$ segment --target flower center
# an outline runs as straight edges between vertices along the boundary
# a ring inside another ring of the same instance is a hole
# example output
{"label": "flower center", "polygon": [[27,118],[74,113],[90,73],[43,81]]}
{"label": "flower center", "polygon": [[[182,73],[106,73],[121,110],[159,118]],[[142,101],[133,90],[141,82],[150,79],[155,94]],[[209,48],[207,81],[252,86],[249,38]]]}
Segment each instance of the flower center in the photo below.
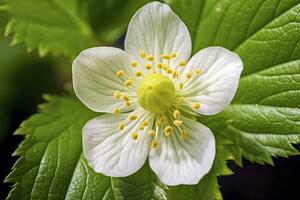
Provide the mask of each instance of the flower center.
{"label": "flower center", "polygon": [[170,79],[163,75],[159,74],[150,74],[145,77],[142,80],[138,87],[137,94],[138,99],[138,103],[144,108],[149,111],[153,113],[158,114],[166,112],[172,105],[175,95],[175,88],[173,83]]}

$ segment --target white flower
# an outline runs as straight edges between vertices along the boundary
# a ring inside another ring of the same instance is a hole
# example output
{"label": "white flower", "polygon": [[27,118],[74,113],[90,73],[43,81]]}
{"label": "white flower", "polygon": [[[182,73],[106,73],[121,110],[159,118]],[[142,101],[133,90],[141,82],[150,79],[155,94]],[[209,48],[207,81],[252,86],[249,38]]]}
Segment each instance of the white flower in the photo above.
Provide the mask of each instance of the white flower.
{"label": "white flower", "polygon": [[95,171],[111,177],[124,177],[132,174],[142,167],[149,155],[149,162],[151,169],[155,172],[162,182],[168,185],[189,184],[197,184],[202,177],[210,171],[215,155],[215,141],[211,130],[190,117],[194,114],[211,115],[221,112],[231,101],[237,88],[242,67],[242,63],[238,55],[221,47],[209,47],[198,52],[189,60],[191,52],[191,39],[187,28],[177,15],[166,5],[158,2],[152,2],[142,7],[133,17],[129,25],[125,42],[125,51],[111,47],[98,47],[85,50],[76,59],[73,64],[73,79],[74,89],[78,97],[87,107],[96,112],[102,112],[106,113],[87,122],[83,129],[83,153],[89,164]]}

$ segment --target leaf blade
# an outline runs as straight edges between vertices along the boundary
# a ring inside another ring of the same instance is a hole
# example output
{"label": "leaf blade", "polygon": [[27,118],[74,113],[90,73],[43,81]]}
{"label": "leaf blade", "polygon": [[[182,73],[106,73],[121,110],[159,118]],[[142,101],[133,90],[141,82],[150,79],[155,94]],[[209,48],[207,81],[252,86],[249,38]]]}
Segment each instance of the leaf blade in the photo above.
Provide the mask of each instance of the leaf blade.
{"label": "leaf blade", "polygon": [[12,44],[24,42],[29,50],[38,49],[40,55],[44,56],[50,53],[57,55],[75,56],[82,50],[96,43],[93,34],[93,33],[84,17],[81,13],[80,9],[83,7],[78,0],[70,0],[62,2],[57,0],[43,1],[38,1],[32,0],[26,1],[14,0],[6,1],[5,8],[13,17],[8,23],[6,29],[6,35],[13,33],[13,37]]}

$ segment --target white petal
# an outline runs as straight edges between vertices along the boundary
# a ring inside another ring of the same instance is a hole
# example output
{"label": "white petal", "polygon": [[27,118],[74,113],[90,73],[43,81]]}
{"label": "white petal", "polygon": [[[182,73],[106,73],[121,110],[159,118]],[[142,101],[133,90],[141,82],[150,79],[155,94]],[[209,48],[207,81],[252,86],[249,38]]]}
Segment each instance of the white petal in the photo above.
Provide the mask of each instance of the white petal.
{"label": "white petal", "polygon": [[123,99],[116,100],[113,95],[115,90],[128,93],[129,96],[136,100],[136,95],[134,86],[128,87],[124,86],[124,84],[126,77],[118,78],[115,73],[122,69],[127,75],[132,77],[133,73],[130,64],[130,58],[127,53],[120,49],[109,47],[98,47],[96,48],[91,48],[83,51],[75,60],[72,67],[74,89],[77,96],[87,107],[96,112],[111,112],[115,108],[124,107],[123,111],[133,110],[137,105],[136,101],[131,103],[133,103],[131,108],[125,108]]}
{"label": "white petal", "polygon": [[188,135],[185,140],[180,139],[178,131],[174,132],[171,136],[168,137],[161,133],[158,140],[158,147],[151,150],[149,160],[150,166],[164,184],[172,186],[182,184],[197,184],[202,177],[210,171],[215,155],[215,140],[213,135],[209,128],[195,121],[182,117],[183,123],[184,123],[183,128],[187,131]]}
{"label": "white petal", "polygon": [[138,132],[138,140],[133,140],[130,136],[132,132],[137,131],[138,127],[148,116],[144,113],[140,113],[138,119],[126,125],[124,131],[119,131],[118,128],[119,123],[125,121],[129,114],[122,114],[117,117],[110,114],[104,114],[87,122],[83,129],[83,153],[89,164],[96,172],[101,173],[107,176],[118,177],[122,177],[130,175],[134,173],[143,166],[148,156],[150,149],[150,142],[151,138],[146,134],[147,128],[142,131]]}
{"label": "white petal", "polygon": [[181,20],[171,9],[168,5],[162,3],[156,2],[152,2],[147,4],[138,10],[132,18],[129,25],[125,41],[125,50],[132,55],[134,55],[136,59],[143,63],[139,56],[140,50],[144,50],[146,54],[152,54],[155,58],[154,63],[161,62],[160,56],[163,54],[169,54],[176,51],[177,56],[175,59],[171,59],[170,66],[174,66],[179,60],[183,60],[187,61],[189,59],[191,52],[191,41],[189,32],[186,26]]}
{"label": "white petal", "polygon": [[[195,111],[201,114],[207,115],[211,115],[216,114],[220,112],[225,109],[225,107],[229,105],[237,89],[241,72],[243,68],[243,63],[238,55],[224,48],[220,47],[210,47],[202,50],[195,54],[188,63],[183,73],[187,73],[188,71],[193,72],[193,76],[185,85],[184,90],[182,94],[189,103],[190,107],[192,104],[192,102],[199,102],[201,106]],[[201,71],[201,76],[196,76],[194,72],[198,67]]]}

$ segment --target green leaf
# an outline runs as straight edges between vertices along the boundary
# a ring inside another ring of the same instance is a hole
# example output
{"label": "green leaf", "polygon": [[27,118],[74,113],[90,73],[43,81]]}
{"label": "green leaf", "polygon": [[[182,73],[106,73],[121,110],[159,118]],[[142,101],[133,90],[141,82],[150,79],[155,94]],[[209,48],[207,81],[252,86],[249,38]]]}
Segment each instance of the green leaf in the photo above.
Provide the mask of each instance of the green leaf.
{"label": "green leaf", "polygon": [[[244,68],[238,91],[232,105],[221,114],[211,117],[202,117],[201,121],[220,134],[231,140],[233,144],[229,148],[234,155],[237,163],[241,165],[241,156],[261,164],[266,163],[273,164],[271,156],[279,156],[286,157],[290,155],[297,155],[298,151],[291,144],[300,143],[300,50],[300,0],[236,0],[232,1],[222,0],[220,1],[205,1],[204,6],[200,7],[202,10],[196,36],[194,40],[194,52],[207,46],[218,45],[235,51],[242,57]],[[195,14],[187,14],[191,16]]]}
{"label": "green leaf", "polygon": [[84,16],[84,11],[85,5],[80,2],[80,0],[67,0],[63,1],[55,0],[28,0],[24,1],[20,0],[6,0],[6,4],[2,7],[9,12],[13,17],[6,26],[6,35],[13,33],[13,39],[12,44],[24,42],[29,50],[38,49],[40,55],[43,56],[49,53],[56,55],[67,55],[74,56],[82,50],[95,44],[93,34]]}
{"label": "green leaf", "polygon": [[21,124],[21,126],[15,133],[19,135],[24,135],[26,139],[22,142],[13,155],[20,157],[14,166],[12,171],[7,177],[5,181],[11,183],[15,183],[13,188],[8,197],[8,199],[79,199],[103,199],[108,200],[132,198],[133,199],[151,199],[162,200],[166,199],[165,192],[165,188],[149,171],[144,168],[132,176],[124,178],[110,178],[94,172],[87,164],[82,155],[81,138],[81,130],[86,121],[97,115],[86,108],[76,99],[69,97],[56,97],[46,96],[47,104],[40,106],[40,113],[33,116]]}

